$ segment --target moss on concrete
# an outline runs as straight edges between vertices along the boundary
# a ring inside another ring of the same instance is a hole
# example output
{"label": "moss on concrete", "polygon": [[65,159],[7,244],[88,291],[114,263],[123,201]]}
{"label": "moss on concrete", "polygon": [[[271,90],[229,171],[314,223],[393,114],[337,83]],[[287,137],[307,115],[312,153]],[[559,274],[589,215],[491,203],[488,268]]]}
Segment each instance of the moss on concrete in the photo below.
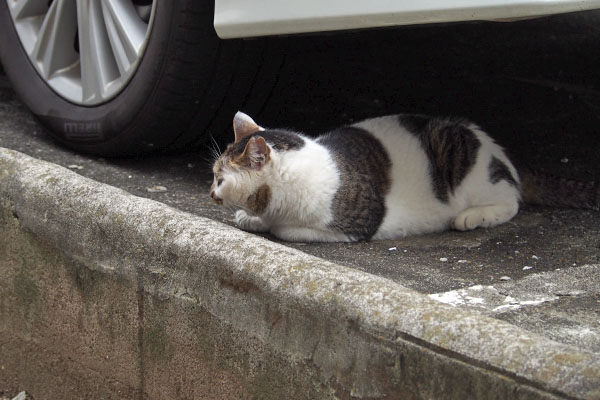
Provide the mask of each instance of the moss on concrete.
{"label": "moss on concrete", "polygon": [[143,331],[143,343],[145,355],[155,362],[162,362],[170,360],[174,354],[174,350],[169,337],[164,326],[156,324],[148,327],[145,327]]}
{"label": "moss on concrete", "polygon": [[23,308],[25,317],[29,318],[32,308],[38,300],[39,292],[37,285],[29,276],[27,272],[22,269],[13,277],[13,284],[14,292],[19,303]]}

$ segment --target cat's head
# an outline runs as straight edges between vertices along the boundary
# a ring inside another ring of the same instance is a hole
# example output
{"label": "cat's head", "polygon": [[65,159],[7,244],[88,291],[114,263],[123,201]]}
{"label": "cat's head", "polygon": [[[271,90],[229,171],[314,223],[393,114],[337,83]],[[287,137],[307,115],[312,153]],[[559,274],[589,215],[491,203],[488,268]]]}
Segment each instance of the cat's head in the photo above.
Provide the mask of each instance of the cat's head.
{"label": "cat's head", "polygon": [[255,193],[258,188],[265,184],[266,171],[270,166],[270,159],[271,149],[264,139],[259,133],[265,129],[255,123],[252,118],[239,111],[234,117],[233,124],[235,139],[218,158],[213,165],[214,178],[210,188],[211,198],[218,204],[241,207],[245,207],[249,197]]}

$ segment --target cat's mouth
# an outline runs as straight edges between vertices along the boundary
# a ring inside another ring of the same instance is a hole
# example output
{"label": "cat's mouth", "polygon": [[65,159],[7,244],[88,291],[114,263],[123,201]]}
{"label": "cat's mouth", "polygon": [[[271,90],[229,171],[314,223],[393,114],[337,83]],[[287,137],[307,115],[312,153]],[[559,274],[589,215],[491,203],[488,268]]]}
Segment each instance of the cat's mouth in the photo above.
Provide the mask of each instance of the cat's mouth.
{"label": "cat's mouth", "polygon": [[217,196],[216,195],[213,189],[212,191],[211,189],[210,194],[210,195],[214,202],[219,205],[223,205],[223,200]]}

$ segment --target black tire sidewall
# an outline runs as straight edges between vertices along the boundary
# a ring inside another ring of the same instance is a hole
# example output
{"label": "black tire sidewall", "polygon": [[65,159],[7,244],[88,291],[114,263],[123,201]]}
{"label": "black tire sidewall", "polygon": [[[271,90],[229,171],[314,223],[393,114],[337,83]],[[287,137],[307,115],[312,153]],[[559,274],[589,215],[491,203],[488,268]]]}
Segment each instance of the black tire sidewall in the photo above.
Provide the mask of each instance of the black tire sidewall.
{"label": "black tire sidewall", "polygon": [[0,56],[6,72],[20,98],[57,140],[78,150],[102,154],[137,152],[129,150],[144,142],[152,146],[139,124],[145,124],[144,111],[150,109],[156,99],[153,94],[162,75],[168,55],[170,38],[180,4],[179,0],[158,1],[156,5],[155,15],[152,28],[145,52],[137,70],[128,84],[116,97],[105,103],[92,107],[86,107],[74,104],[63,99],[54,92],[38,74],[24,50],[17,34],[5,1],[0,2]]}

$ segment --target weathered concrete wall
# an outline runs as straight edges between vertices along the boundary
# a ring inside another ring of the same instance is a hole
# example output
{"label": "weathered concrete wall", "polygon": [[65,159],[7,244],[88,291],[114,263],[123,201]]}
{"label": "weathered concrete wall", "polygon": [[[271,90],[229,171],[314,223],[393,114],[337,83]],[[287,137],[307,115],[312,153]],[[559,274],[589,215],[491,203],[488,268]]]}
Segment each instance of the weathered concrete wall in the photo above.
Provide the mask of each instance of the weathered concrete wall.
{"label": "weathered concrete wall", "polygon": [[338,266],[209,220],[180,212],[163,205],[81,177],[68,170],[0,148],[0,294],[0,385],[28,390],[37,398],[58,399],[155,398],[363,398],[526,399],[571,397],[600,398],[600,357],[532,334],[503,322],[446,306],[385,279]]}
{"label": "weathered concrete wall", "polygon": [[111,398],[141,398],[142,390],[147,398],[267,398],[285,398],[297,390],[305,398],[319,397],[311,388],[319,381],[309,374],[296,374],[281,356],[267,348],[254,337],[216,319],[193,300],[184,296],[152,296],[142,289],[137,277],[105,273],[67,256],[20,228],[18,219],[11,214],[5,201],[2,209],[0,250],[1,270],[6,282],[0,289],[0,358],[3,369],[0,373],[0,386],[26,389],[38,398],[50,399]]}

